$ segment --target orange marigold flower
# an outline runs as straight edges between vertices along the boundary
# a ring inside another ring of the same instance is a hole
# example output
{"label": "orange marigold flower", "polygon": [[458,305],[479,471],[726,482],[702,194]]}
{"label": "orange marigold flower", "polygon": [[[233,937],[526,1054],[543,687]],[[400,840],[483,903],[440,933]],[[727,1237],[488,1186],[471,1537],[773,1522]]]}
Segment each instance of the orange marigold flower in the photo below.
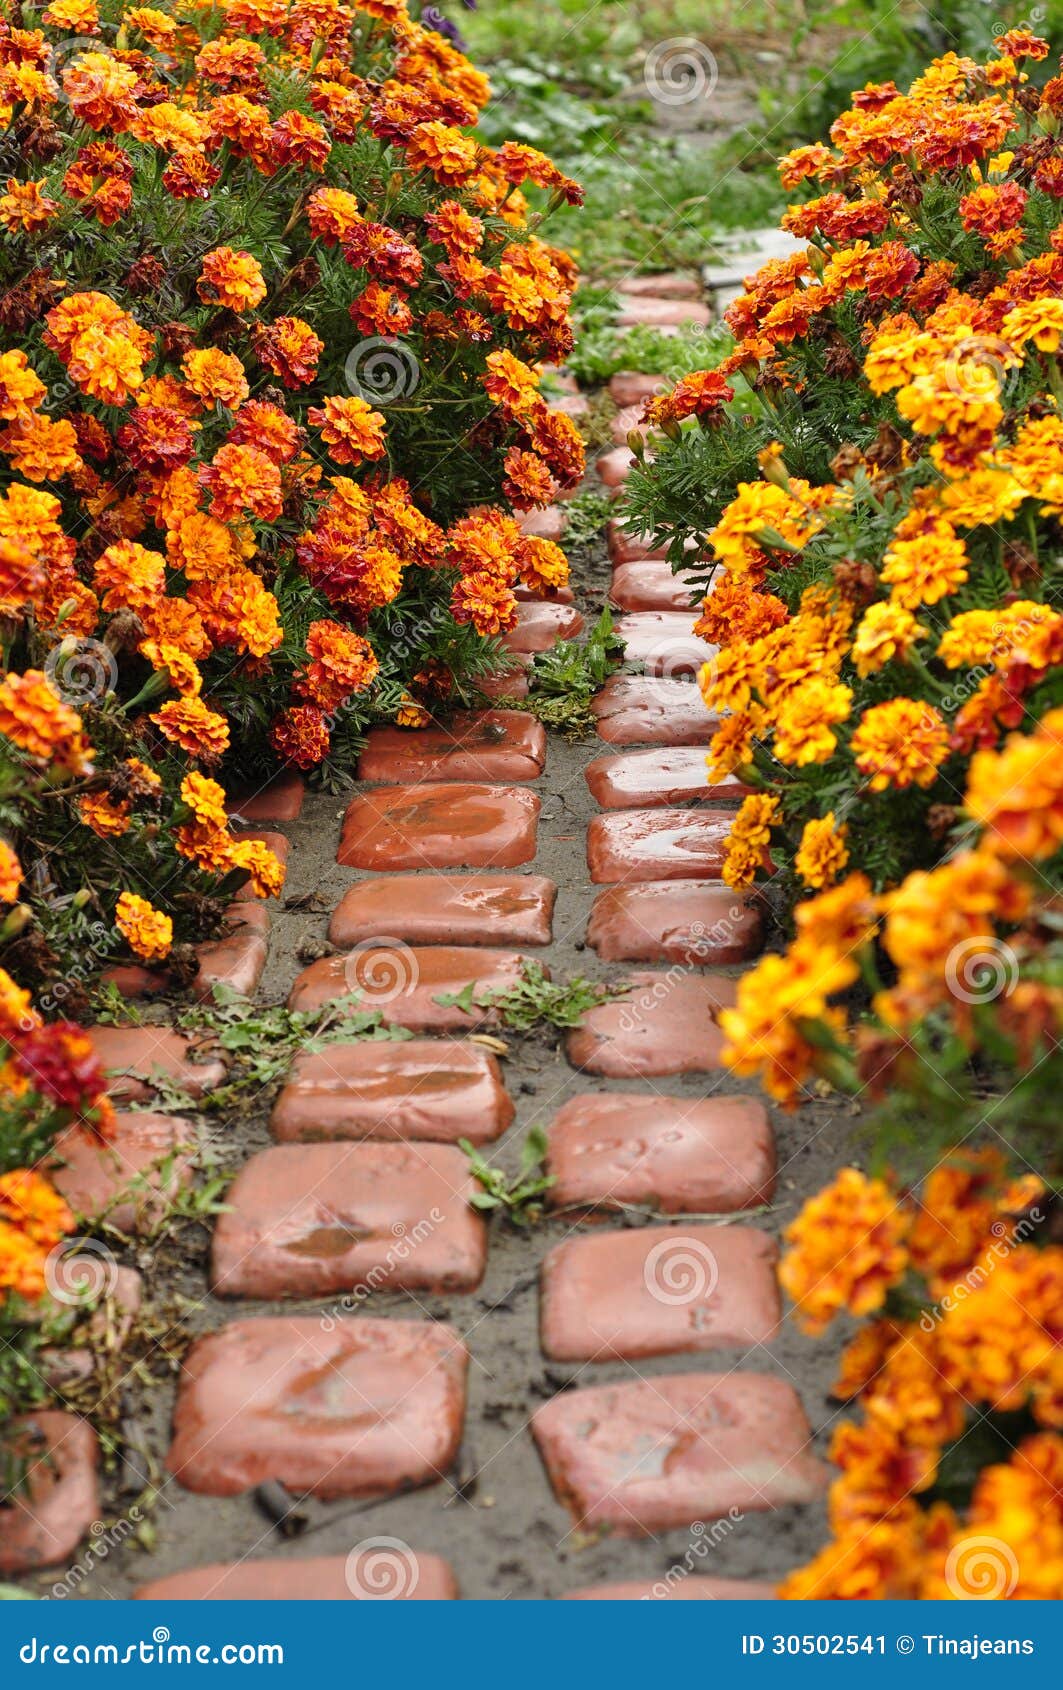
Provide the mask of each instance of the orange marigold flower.
{"label": "orange marigold flower", "polygon": [[250,876],[250,885],[255,898],[266,898],[278,896],[283,887],[286,874],[285,867],[263,841],[235,839],[231,846],[230,859],[233,867],[246,870]]}
{"label": "orange marigold flower", "polygon": [[832,884],[847,865],[849,858],[846,843],[847,830],[844,824],[838,825],[833,810],[821,818],[811,818],[804,826],[801,841],[794,859],[794,867],[807,887],[821,889]]}
{"label": "orange marigold flower", "polygon": [[0,683],[0,733],[42,765],[53,764],[72,773],[83,774],[90,772],[92,749],[82,733],[80,717],[52,691],[45,674],[31,669],[22,675],[8,672]]}
{"label": "orange marigold flower", "polygon": [[229,820],[226,808],[226,794],[218,782],[193,770],[183,779],[180,789],[181,800],[191,809],[197,824],[220,831],[227,829]]}
{"label": "orange marigold flower", "polygon": [[323,713],[317,706],[299,705],[285,712],[275,720],[270,730],[270,741],[281,759],[301,769],[310,769],[318,765],[327,757],[330,746],[330,733]]}
{"label": "orange marigold flower", "polygon": [[126,800],[115,801],[108,793],[89,793],[78,798],[78,811],[82,822],[101,838],[121,837],[127,832],[131,823],[132,805]]}
{"label": "orange marigold flower", "polygon": [[806,1331],[819,1334],[843,1310],[859,1317],[881,1309],[889,1290],[901,1281],[909,1263],[905,1242],[912,1218],[883,1181],[869,1178],[852,1167],[841,1170],[832,1183],[807,1202],[784,1234],[788,1247],[779,1268],[780,1281],[797,1306],[797,1318]]}
{"label": "orange marigold flower", "polygon": [[268,291],[260,266],[252,254],[225,246],[213,249],[204,256],[196,292],[205,303],[218,305],[238,313],[246,311],[261,303]]}
{"label": "orange marigold flower", "polygon": [[498,636],[514,626],[517,614],[517,602],[509,585],[495,575],[484,571],[473,571],[462,576],[455,585],[451,601],[451,612],[458,623],[470,623],[481,636]]}
{"label": "orange marigold flower", "polygon": [[288,388],[293,389],[308,385],[314,378],[324,344],[305,321],[296,317],[287,316],[276,319],[272,324],[259,326],[252,338],[256,357]]}
{"label": "orange marigold flower", "polygon": [[280,516],[284,504],[279,466],[257,447],[244,444],[227,444],[220,447],[209,464],[200,466],[199,481],[211,496],[210,513],[221,522],[230,522],[239,516],[250,515],[270,522]]}
{"label": "orange marigold flower", "polygon": [[206,762],[217,762],[229,745],[229,727],[225,718],[205,705],[198,697],[167,700],[150,718],[160,729],[167,738],[190,754]]}
{"label": "orange marigold flower", "polygon": [[173,927],[171,918],[151,905],[148,901],[136,894],[127,891],[122,893],[117,900],[115,915],[116,925],[134,952],[145,961],[163,960],[169,953],[173,942]]}
{"label": "orange marigold flower", "polygon": [[360,397],[341,398],[333,396],[325,399],[323,408],[315,407],[308,412],[308,421],[318,429],[331,455],[337,462],[357,464],[365,460],[382,457],[386,450],[384,442],[385,419]]}
{"label": "orange marigold flower", "polygon": [[6,193],[0,196],[0,223],[11,233],[31,233],[44,226],[59,214],[59,203],[43,194],[46,178],[21,182],[14,178],[8,178]]}
{"label": "orange marigold flower", "polygon": [[937,770],[949,755],[949,733],[946,725],[935,707],[901,696],[865,710],[852,737],[851,746],[858,770],[869,778],[870,791],[882,791],[889,787],[903,789],[914,784],[925,788],[933,783]]}
{"label": "orange marigold flower", "polygon": [[457,128],[438,121],[430,121],[415,125],[406,141],[406,159],[413,170],[427,169],[444,186],[458,186],[468,182],[477,171],[480,150],[475,141]]}
{"label": "orange marigold flower", "polygon": [[243,365],[235,355],[225,353],[214,347],[192,349],[182,358],[181,369],[189,387],[201,401],[209,405],[220,404],[235,412],[249,395],[249,387]]}
{"label": "orange marigold flower", "polygon": [[165,560],[161,554],[148,550],[135,541],[123,539],[106,548],[94,564],[93,579],[103,608],[110,611],[129,609],[140,611],[150,608],[165,593]]}
{"label": "orange marigold flower", "polygon": [[11,903],[16,900],[23,877],[23,872],[16,853],[6,840],[0,839],[0,903]]}

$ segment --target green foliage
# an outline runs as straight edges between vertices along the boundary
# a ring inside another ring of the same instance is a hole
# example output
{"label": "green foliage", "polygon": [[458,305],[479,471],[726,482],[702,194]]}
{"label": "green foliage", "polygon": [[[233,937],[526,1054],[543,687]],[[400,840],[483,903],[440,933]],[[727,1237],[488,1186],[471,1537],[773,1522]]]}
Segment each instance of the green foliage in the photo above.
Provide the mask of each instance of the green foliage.
{"label": "green foliage", "polygon": [[567,360],[567,367],[582,384],[590,386],[606,383],[614,375],[622,371],[634,371],[661,375],[663,385],[674,382],[693,369],[712,367],[725,353],[731,343],[730,333],[721,324],[705,328],[700,325],[685,326],[669,333],[648,325],[636,325],[622,330],[606,323],[583,328],[574,351]]}
{"label": "green foliage", "polygon": [[541,964],[525,960],[520,981],[509,989],[477,988],[476,982],[470,982],[461,992],[439,994],[434,1001],[445,1007],[457,1007],[470,1014],[477,1008],[494,1011],[503,1024],[518,1032],[528,1032],[541,1025],[566,1030],[577,1025],[586,1011],[625,993],[628,988],[602,986],[577,975],[564,982],[548,979]]}
{"label": "green foliage", "polygon": [[575,640],[561,641],[547,651],[536,656],[531,677],[529,697],[525,704],[548,726],[571,737],[581,737],[594,730],[594,720],[590,707],[593,696],[623,660],[623,643],[615,634],[612,614],[606,606],[583,643]]}
{"label": "green foliage", "polygon": [[484,1211],[503,1211],[510,1221],[519,1226],[525,1226],[540,1219],[542,1205],[537,1201],[556,1181],[556,1176],[544,1174],[541,1170],[547,1151],[546,1133],[542,1127],[536,1126],[529,1130],[521,1147],[519,1172],[513,1176],[490,1164],[482,1153],[465,1138],[458,1141],[468,1159],[469,1169],[482,1188],[470,1198],[472,1206]]}

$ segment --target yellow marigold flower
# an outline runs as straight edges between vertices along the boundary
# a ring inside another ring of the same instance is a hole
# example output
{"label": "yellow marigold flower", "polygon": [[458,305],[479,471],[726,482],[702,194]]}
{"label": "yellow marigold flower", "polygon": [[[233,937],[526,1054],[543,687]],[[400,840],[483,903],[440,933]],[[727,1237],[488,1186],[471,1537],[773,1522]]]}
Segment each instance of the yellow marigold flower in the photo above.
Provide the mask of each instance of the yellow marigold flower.
{"label": "yellow marigold flower", "polygon": [[909,1264],[905,1242],[912,1217],[882,1180],[872,1179],[850,1166],[841,1170],[832,1183],[808,1201],[783,1235],[788,1246],[778,1270],[781,1284],[796,1304],[796,1317],[806,1332],[821,1333],[842,1310],[860,1317],[882,1308],[889,1290],[902,1280]]}
{"label": "yellow marigold flower", "polygon": [[968,578],[966,547],[948,523],[939,520],[934,523],[932,529],[911,538],[895,539],[885,554],[881,578],[890,587],[893,602],[909,610],[916,610],[922,605],[933,605],[957,590]]}
{"label": "yellow marigold flower", "polygon": [[41,765],[53,764],[72,773],[83,774],[90,771],[92,750],[81,730],[80,716],[53,693],[43,672],[31,670],[22,675],[8,672],[0,683],[0,733]]}
{"label": "yellow marigold flower", "polygon": [[742,711],[734,712],[724,717],[711,742],[706,761],[710,780],[721,780],[752,760],[754,744],[762,732],[764,712],[754,705]]}
{"label": "yellow marigold flower", "polygon": [[1033,735],[1010,734],[1001,750],[977,750],[970,762],[965,803],[968,813],[985,828],[983,848],[1001,858],[1039,860],[1053,855],[1063,841],[1063,708],[1047,713]]}
{"label": "yellow marigold flower", "polygon": [[766,956],[738,981],[735,1006],[719,1011],[718,1022],[726,1040],[721,1056],[727,1066],[740,1075],[756,1076],[770,1095],[789,1109],[797,1099],[802,1086],[816,1073],[817,1051],[801,1030],[803,1022],[816,1022],[839,1037],[846,1027],[843,1012],[827,1005],[827,994],[845,985],[832,957],[817,961],[804,953]]}
{"label": "yellow marigold flower", "polygon": [[895,603],[879,601],[869,606],[857,628],[851,654],[858,674],[863,678],[882,669],[886,663],[898,658],[903,661],[914,643],[928,634],[927,628],[917,622],[910,611]]}
{"label": "yellow marigold flower", "polygon": [[128,831],[131,819],[131,805],[125,801],[114,802],[108,793],[94,794],[90,793],[80,797],[78,801],[78,811],[82,821],[100,838],[120,837]]}
{"label": "yellow marigold flower", "polygon": [[[845,881],[797,905],[794,914],[798,937],[796,943],[808,950],[834,954],[839,958],[849,959],[874,936],[876,928],[876,911],[870,882],[865,874],[857,872],[848,876]],[[858,971],[855,962],[849,961],[847,985],[856,978]]]}
{"label": "yellow marigold flower", "polygon": [[208,707],[196,696],[169,700],[150,718],[168,738],[190,754],[208,762],[216,761],[229,745],[229,727],[225,718]]}
{"label": "yellow marigold flower", "polygon": [[1023,302],[1014,307],[1003,319],[1002,332],[1006,339],[1016,346],[1022,346],[1032,341],[1039,351],[1050,353],[1058,351],[1063,333],[1063,299],[1049,297]]}
{"label": "yellow marigold flower", "polygon": [[914,784],[924,788],[931,785],[938,769],[949,754],[949,736],[946,724],[933,706],[902,697],[866,709],[852,737],[851,746],[858,770],[868,777],[871,791],[882,791],[891,786],[902,789]]}
{"label": "yellow marigold flower", "polygon": [[982,468],[970,472],[952,481],[941,490],[937,503],[945,517],[952,523],[962,527],[991,526],[1011,519],[1027,495],[1027,491],[1014,476],[1002,469]]}
{"label": "yellow marigold flower", "polygon": [[732,824],[727,841],[727,853],[722,873],[724,881],[735,889],[751,885],[758,872],[767,865],[771,828],[779,818],[779,800],[766,794],[753,793],[745,798]]}
{"label": "yellow marigold flower", "polygon": [[180,789],[181,799],[192,811],[197,823],[223,831],[227,828],[229,819],[226,807],[226,795],[220,784],[196,771],[191,771],[182,781]]}
{"label": "yellow marigold flower", "polygon": [[200,275],[197,282],[197,293],[202,301],[229,309],[238,313],[246,311],[261,303],[266,296],[267,288],[260,266],[252,254],[225,246],[214,249],[204,255]]}
{"label": "yellow marigold flower", "polygon": [[833,811],[829,811],[823,818],[812,818],[805,824],[800,845],[795,856],[795,868],[806,886],[813,888],[824,888],[832,884],[848,864],[848,853],[845,842],[848,831],[844,825],[838,825]]}
{"label": "yellow marigold flower", "polygon": [[153,907],[148,901],[131,892],[123,892],[118,898],[115,914],[116,924],[134,952],[143,959],[149,961],[162,960],[169,954],[173,940],[173,928],[171,918]]}
{"label": "yellow marigold flower", "polygon": [[23,872],[16,853],[6,840],[0,839],[0,903],[11,903],[16,900],[23,877]]}
{"label": "yellow marigold flower", "polygon": [[277,897],[283,887],[286,871],[283,864],[263,841],[251,839],[241,840],[236,838],[231,845],[230,860],[233,867],[245,869],[251,874],[250,885],[255,896],[259,898]]}
{"label": "yellow marigold flower", "polygon": [[782,762],[799,767],[827,761],[833,755],[837,742],[833,727],[848,719],[852,703],[852,691],[844,685],[813,679],[787,697],[780,706],[775,723],[774,750]]}

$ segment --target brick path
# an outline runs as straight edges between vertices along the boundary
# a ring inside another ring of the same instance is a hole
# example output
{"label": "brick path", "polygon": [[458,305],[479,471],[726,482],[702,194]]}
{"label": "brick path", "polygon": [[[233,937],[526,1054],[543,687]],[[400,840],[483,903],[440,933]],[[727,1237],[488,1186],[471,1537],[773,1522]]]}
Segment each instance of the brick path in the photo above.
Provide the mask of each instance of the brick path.
{"label": "brick path", "polygon": [[[90,1556],[81,1594],[159,1596],[764,1596],[816,1533],[825,1475],[796,1385],[798,1348],[779,1329],[775,1236],[816,1173],[788,1177],[821,1125],[788,1142],[776,1213],[754,1215],[776,1192],[776,1136],[765,1105],[720,1071],[712,1013],[763,940],[760,909],[719,883],[721,851],[738,784],[704,785],[704,748],[712,731],[692,678],[707,649],[691,635],[685,595],[665,563],[609,524],[608,546],[629,661],[595,701],[600,743],[568,747],[519,710],[472,712],[422,734],[374,729],[349,803],[303,793],[289,776],[241,810],[291,844],[289,894],[320,893],[330,907],[323,918],[274,911],[272,951],[261,919],[210,951],[197,990],[222,975],[306,1009],[356,988],[414,1038],[334,1047],[299,1057],[266,1122],[253,1126],[205,1267],[209,1285],[173,1402],[156,1405],[154,1431],[168,1471],[153,1563],[118,1546],[105,1566]],[[60,1457],[14,1514],[7,1571],[51,1565],[34,1589],[56,1582],[101,1506],[85,1424],[58,1414],[38,1417]],[[439,1006],[439,994],[514,982],[526,957],[633,988],[588,1013],[562,1044],[513,1038],[490,1012]],[[122,1114],[116,1160],[71,1135],[59,1184],[90,1215],[165,1151],[169,1187],[185,1178],[194,1125],[151,1113]],[[462,1136],[510,1169],[530,1121],[548,1125],[551,1219],[523,1234],[477,1212]],[[143,1080],[158,1062],[187,1084],[217,1083],[174,1033],[98,1031],[120,1102],[151,1095]],[[510,647],[525,654],[581,625],[574,606],[527,606]],[[297,1497],[309,1530],[288,1538],[271,1526],[252,1492],[272,1480]],[[679,321],[697,303],[633,294],[625,309],[645,320]],[[326,923],[331,952],[300,967],[294,948]],[[135,1230],[160,1199],[142,1188],[120,1219]],[[631,454],[619,446],[599,466],[607,485],[621,485]],[[616,378],[614,397],[629,403],[656,378]],[[152,989],[142,970],[123,972],[127,989]],[[471,1036],[502,1033],[508,1057]]]}

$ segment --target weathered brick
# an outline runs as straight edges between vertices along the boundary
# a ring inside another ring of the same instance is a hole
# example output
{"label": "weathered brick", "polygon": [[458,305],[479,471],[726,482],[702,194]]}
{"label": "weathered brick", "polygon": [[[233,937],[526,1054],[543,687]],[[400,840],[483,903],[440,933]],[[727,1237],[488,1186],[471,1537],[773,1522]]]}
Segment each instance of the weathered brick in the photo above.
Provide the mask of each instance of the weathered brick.
{"label": "weathered brick", "polygon": [[589,789],[596,802],[605,810],[675,806],[697,801],[737,803],[750,789],[731,776],[709,783],[705,747],[691,746],[637,751],[599,757],[586,766],[585,775]]}
{"label": "weathered brick", "polygon": [[702,1600],[723,1601],[746,1600],[771,1600],[776,1594],[775,1586],[768,1582],[719,1578],[693,1574],[679,1577],[666,1577],[656,1581],[636,1581],[592,1586],[563,1594],[560,1600],[623,1601],[648,1600]]}
{"label": "weathered brick", "polygon": [[643,407],[642,403],[633,403],[620,408],[612,420],[611,427],[611,437],[615,444],[620,445],[627,444],[630,434],[635,433],[645,436],[648,426],[642,422]]}
{"label": "weathered brick", "polygon": [[459,1592],[451,1565],[437,1555],[415,1552],[396,1539],[381,1539],[376,1547],[370,1539],[366,1548],[347,1555],[242,1560],[235,1563],[217,1563],[187,1570],[143,1584],[133,1592],[133,1600],[325,1601],[389,1599],[434,1601],[457,1599]]}
{"label": "weathered brick", "polygon": [[688,1098],[603,1092],[577,1095],[563,1106],[549,1127],[547,1169],[555,1181],[549,1192],[549,1204],[563,1209],[578,1205],[609,1210],[623,1205],[653,1206],[663,1213],[728,1213],[770,1202],[774,1194],[776,1170],[774,1134],[763,1102],[755,1097]]}
{"label": "weathered brick", "polygon": [[337,860],[345,866],[378,871],[460,867],[514,867],[530,861],[535,854],[540,798],[525,788],[466,783],[456,782],[381,787],[353,799],[347,810]]}
{"label": "weathered brick", "polygon": [[258,904],[234,903],[226,913],[224,936],[197,946],[199,966],[192,990],[197,998],[209,1001],[217,984],[249,996],[255,991],[264,970],[268,956],[270,916],[267,910]]}
{"label": "weathered brick", "polygon": [[505,650],[520,654],[535,654],[547,651],[560,641],[577,638],[584,628],[584,617],[574,606],[546,600],[518,601],[516,625],[505,635],[502,643]]}
{"label": "weathered brick", "polygon": [[614,566],[640,561],[659,561],[665,559],[667,547],[663,545],[656,546],[632,533],[616,518],[610,518],[606,526],[607,549]]}
{"label": "weathered brick", "polygon": [[734,1002],[735,981],[722,976],[682,973],[675,979],[671,974],[644,972],[627,976],[633,987],[629,994],[586,1011],[579,1026],[567,1035],[566,1052],[569,1062],[578,1069],[612,1078],[631,1078],[717,1071],[723,1039],[712,1018],[715,1011]]}
{"label": "weathered brick", "polygon": [[413,1039],[395,1042],[367,1041],[334,1045],[298,1056],[274,1107],[270,1123],[273,1136],[280,1141],[388,1139],[421,1140],[454,1143],[463,1136],[478,1144],[496,1138],[513,1122],[514,1107],[505,1089],[496,1058],[477,1044],[456,1040]]}
{"label": "weathered brick", "polygon": [[546,740],[544,726],[528,713],[509,710],[457,711],[447,722],[413,730],[382,726],[370,729],[358,766],[359,779],[370,782],[411,783],[430,781],[530,781],[542,774],[546,759]]}
{"label": "weathered brick", "polygon": [[617,327],[641,325],[663,328],[676,328],[691,324],[707,326],[711,320],[711,311],[702,301],[693,299],[658,298],[641,294],[618,295]]}
{"label": "weathered brick", "polygon": [[522,532],[527,535],[549,540],[555,543],[560,543],[566,522],[566,513],[560,505],[555,504],[542,509],[522,513],[518,520]]}
{"label": "weathered brick", "polygon": [[480,694],[489,699],[500,698],[524,699],[528,696],[530,685],[527,670],[523,661],[510,655],[510,662],[512,666],[478,678],[477,684]]}
{"label": "weathered brick", "polygon": [[358,882],[344,894],[330,922],[329,939],[343,949],[386,933],[412,944],[548,944],[551,937],[551,920],[557,889],[553,882],[539,875],[429,874],[414,876],[381,876]]}
{"label": "weathered brick", "polygon": [[635,464],[635,460],[629,448],[625,445],[615,447],[597,458],[595,467],[600,480],[609,488],[616,488],[623,485]]}
{"label": "weathered brick", "polygon": [[649,296],[656,299],[679,299],[694,300],[702,298],[703,292],[700,280],[696,277],[686,273],[674,271],[664,271],[625,276],[621,290],[627,295],[633,297]]}
{"label": "weathered brick", "polygon": [[232,795],[232,807],[237,826],[277,822],[290,822],[299,818],[305,794],[305,785],[302,777],[295,769],[284,769],[254,790],[235,791]]}
{"label": "weathered brick", "polygon": [[604,961],[679,962],[701,967],[733,964],[750,959],[761,948],[763,924],[760,904],[725,887],[699,881],[648,881],[608,887],[595,899],[587,930],[587,942]]}
{"label": "weathered brick", "polygon": [[456,1332],[441,1323],[325,1316],[273,1317],[235,1321],[195,1343],[183,1362],[167,1468],[189,1491],[232,1497],[273,1478],[291,1492],[329,1498],[391,1494],[444,1477],[459,1448],[464,1414],[467,1352]]}
{"label": "weathered brick", "polygon": [[658,374],[628,371],[620,371],[613,375],[607,385],[611,399],[621,408],[637,405],[641,407],[650,399],[668,390],[672,385],[666,377]]}
{"label": "weathered brick", "polygon": [[497,1011],[474,1007],[470,1010],[437,1004],[436,996],[462,992],[471,985],[475,992],[509,990],[520,981],[524,960],[518,953],[473,947],[410,947],[381,945],[318,960],[297,977],[287,1002],[292,1009],[311,1010],[354,991],[361,991],[363,1007],[380,1010],[386,1022],[418,1032],[455,1032],[498,1023]]}
{"label": "weathered brick", "polygon": [[625,660],[642,664],[647,675],[678,679],[695,677],[706,663],[711,663],[719,649],[693,634],[694,611],[657,611],[624,614],[616,622],[616,633],[625,643]]}
{"label": "weathered brick", "polygon": [[356,1311],[375,1293],[469,1291],[481,1282],[486,1259],[486,1226],[469,1201],[479,1187],[468,1172],[467,1159],[459,1149],[448,1145],[376,1143],[277,1145],[257,1153],[246,1162],[227,1193],[226,1207],[214,1226],[211,1281],[217,1295],[264,1298],[317,1297],[347,1292]]}
{"label": "weathered brick", "polygon": [[718,721],[706,709],[697,687],[686,681],[638,676],[613,675],[591,702],[597,720],[599,737],[612,745],[707,746],[717,729]]}
{"label": "weathered brick", "polygon": [[0,1575],[18,1575],[67,1561],[101,1513],[97,1473],[99,1456],[97,1436],[86,1420],[64,1412],[41,1409],[5,1430],[12,1452],[20,1455],[26,1464],[26,1487],[0,1495]]}
{"label": "weathered brick", "polygon": [[696,613],[693,602],[695,589],[693,576],[688,573],[673,574],[671,566],[665,558],[620,563],[614,570],[608,596],[611,604],[621,611],[630,613],[675,612],[683,614],[690,629]]}
{"label": "weathered brick", "polygon": [[169,1081],[197,1097],[217,1087],[226,1078],[226,1065],[217,1056],[202,1055],[192,1041],[168,1027],[154,1026],[117,1027],[97,1026],[90,1029],[90,1037],[99,1060],[108,1075],[108,1089],[115,1102],[145,1101],[154,1094],[153,1077],[157,1071]]}
{"label": "weathered brick", "polygon": [[653,809],[613,811],[593,817],[587,831],[587,859],[592,881],[597,884],[610,884],[640,880],[697,879],[719,879],[726,855],[726,843],[733,819],[734,812],[707,808],[691,809],[663,807]]}
{"label": "weathered brick", "polygon": [[627,1536],[653,1534],[738,1512],[763,1511],[816,1500],[827,1482],[826,1468],[809,1452],[810,1431],[798,1398],[789,1383],[767,1375],[742,1371],[726,1375],[690,1373],[568,1391],[543,1404],[531,1424],[555,1490],[578,1524]]}
{"label": "weathered brick", "polygon": [[775,1272],[777,1249],[769,1235],[748,1227],[677,1224],[567,1239],[552,1249],[543,1262],[541,1286],[541,1338],[545,1355],[563,1361],[633,1359],[723,1349],[745,1350],[768,1341],[778,1329],[781,1311]]}
{"label": "weathered brick", "polygon": [[142,1233],[152,1229],[179,1191],[191,1183],[197,1136],[196,1124],[180,1117],[143,1111],[117,1113],[113,1127],[105,1142],[81,1125],[70,1125],[57,1136],[53,1148],[55,1164],[52,1180],[75,1214],[95,1223],[104,1219],[124,1233]]}

